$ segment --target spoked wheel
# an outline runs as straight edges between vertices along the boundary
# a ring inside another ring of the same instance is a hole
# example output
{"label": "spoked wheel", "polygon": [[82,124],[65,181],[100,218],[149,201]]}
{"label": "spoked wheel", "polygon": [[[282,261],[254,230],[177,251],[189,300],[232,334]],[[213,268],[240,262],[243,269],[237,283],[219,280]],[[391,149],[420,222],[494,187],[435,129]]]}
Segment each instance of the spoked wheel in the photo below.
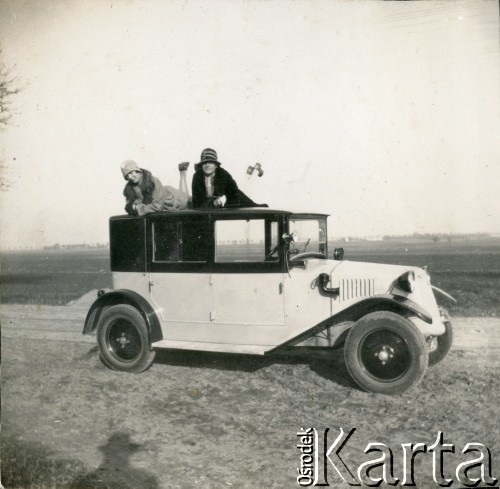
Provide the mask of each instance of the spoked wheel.
{"label": "spoked wheel", "polygon": [[121,304],[110,307],[103,313],[97,326],[97,339],[103,363],[111,369],[133,372],[141,372],[147,369],[153,362],[156,353],[150,347],[148,330],[144,319],[137,309],[127,304]]}
{"label": "spoked wheel", "polygon": [[358,385],[366,391],[387,394],[399,394],[417,385],[425,373],[428,363],[428,358],[425,341],[422,335],[415,325],[408,320],[394,313],[382,311],[369,314],[357,322],[351,329],[347,337],[344,349],[345,362],[349,372]]}

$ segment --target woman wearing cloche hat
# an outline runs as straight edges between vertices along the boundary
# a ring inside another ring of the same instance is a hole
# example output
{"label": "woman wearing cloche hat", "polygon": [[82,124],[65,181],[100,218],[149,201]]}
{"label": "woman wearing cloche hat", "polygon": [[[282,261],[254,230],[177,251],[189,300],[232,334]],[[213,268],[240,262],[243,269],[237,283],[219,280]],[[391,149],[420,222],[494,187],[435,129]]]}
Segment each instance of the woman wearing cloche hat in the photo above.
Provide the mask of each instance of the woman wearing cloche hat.
{"label": "woman wearing cloche hat", "polygon": [[126,201],[125,209],[128,214],[141,216],[153,212],[169,210],[183,210],[187,208],[188,204],[188,194],[169,186],[164,187],[159,179],[153,176],[151,172],[138,166],[136,162],[132,160],[126,160],[121,164],[121,169],[123,176],[127,182],[123,191]]}
{"label": "woman wearing cloche hat", "polygon": [[210,148],[207,148],[202,151],[200,161],[194,166],[195,170],[192,182],[192,199],[194,208],[233,207],[241,206],[252,207],[259,206],[243,193],[239,188],[229,172],[222,168],[217,156],[216,151]]}

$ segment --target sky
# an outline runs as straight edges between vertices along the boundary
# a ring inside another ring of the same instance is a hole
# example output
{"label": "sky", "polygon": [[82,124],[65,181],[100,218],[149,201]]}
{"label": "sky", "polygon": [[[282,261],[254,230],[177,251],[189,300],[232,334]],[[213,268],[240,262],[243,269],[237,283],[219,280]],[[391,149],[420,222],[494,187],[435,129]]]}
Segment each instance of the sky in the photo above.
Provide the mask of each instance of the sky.
{"label": "sky", "polygon": [[[329,213],[329,235],[338,237],[422,233],[500,233],[500,55],[498,2],[494,0],[387,2],[375,0],[143,0],[1,0],[0,5],[0,41],[4,60],[22,91],[15,97],[12,124],[1,135],[1,153],[9,168],[5,176],[13,186],[1,194],[1,248],[6,249],[22,246],[108,242],[108,217],[124,213],[122,160],[133,159],[168,185],[179,186],[178,163],[189,160],[188,183],[204,147],[215,148],[222,165],[253,200],[280,209]],[[265,175],[246,175],[247,166],[260,162]]]}

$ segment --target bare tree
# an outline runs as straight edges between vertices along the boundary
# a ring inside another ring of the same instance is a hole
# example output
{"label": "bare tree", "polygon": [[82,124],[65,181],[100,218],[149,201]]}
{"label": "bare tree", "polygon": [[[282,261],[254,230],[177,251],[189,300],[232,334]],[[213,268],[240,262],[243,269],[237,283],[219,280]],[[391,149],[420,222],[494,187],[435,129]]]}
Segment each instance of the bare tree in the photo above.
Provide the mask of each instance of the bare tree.
{"label": "bare tree", "polygon": [[[9,123],[12,116],[12,97],[19,93],[19,89],[15,85],[15,80],[12,75],[10,69],[8,68],[3,60],[3,53],[0,46],[0,131],[4,131]],[[10,187],[10,185],[6,177],[7,164],[5,162],[2,155],[0,155],[0,190],[5,190]]]}

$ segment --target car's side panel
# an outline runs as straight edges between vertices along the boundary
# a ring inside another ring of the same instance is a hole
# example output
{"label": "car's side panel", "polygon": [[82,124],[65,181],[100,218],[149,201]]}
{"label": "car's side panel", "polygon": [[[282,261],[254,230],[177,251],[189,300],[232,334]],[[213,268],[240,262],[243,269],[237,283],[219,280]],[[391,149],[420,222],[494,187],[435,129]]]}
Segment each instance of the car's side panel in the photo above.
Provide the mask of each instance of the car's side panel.
{"label": "car's side panel", "polygon": [[253,345],[209,343],[192,342],[186,341],[164,340],[153,343],[153,348],[163,348],[183,350],[191,350],[209,352],[216,352],[229,353],[244,354],[263,355],[272,348],[265,345]]}
{"label": "car's side panel", "polygon": [[[174,322],[179,323],[209,323],[212,306],[212,289],[209,273],[151,273],[151,278],[150,297],[161,318],[162,322],[170,323]],[[164,334],[169,337],[172,335],[164,328]]]}
{"label": "car's side panel", "polygon": [[280,344],[276,339],[281,337],[286,329],[282,326],[270,325],[255,325],[251,326],[238,324],[227,324],[173,323],[169,323],[168,327],[173,337],[165,337],[165,341],[159,346],[169,348],[191,349],[205,351],[263,353],[274,348]]}
{"label": "car's side panel", "polygon": [[298,334],[302,331],[306,330],[326,319],[332,315],[332,303],[331,299],[321,294],[318,287],[318,276],[320,272],[324,267],[324,260],[315,259],[308,260],[305,267],[296,266],[290,269],[290,273],[285,275],[284,279],[285,301],[285,311],[286,335],[279,339],[281,343],[288,338]]}
{"label": "car's side panel", "polygon": [[213,304],[211,318],[213,325],[219,324],[246,325],[251,328],[255,325],[284,325],[284,306],[283,273],[243,274],[236,273],[212,274]]}
{"label": "car's side panel", "polygon": [[[190,343],[193,348],[199,342],[199,349],[223,351],[223,345],[266,345],[266,349],[277,344],[285,334],[284,327],[284,298],[282,281],[283,274],[231,274],[225,273],[208,275],[202,274],[181,274],[177,277],[172,274],[158,274],[153,277],[152,296],[155,303],[167,304],[162,308],[158,309],[165,341]],[[178,347],[182,349],[182,345],[173,343],[169,348]],[[242,294],[244,289],[246,295],[242,301]],[[196,292],[189,295],[188,290]]]}
{"label": "car's side panel", "polygon": [[141,296],[146,299],[149,297],[149,273],[144,273],[116,272],[112,272],[113,286],[114,289],[119,289],[132,290]]}

